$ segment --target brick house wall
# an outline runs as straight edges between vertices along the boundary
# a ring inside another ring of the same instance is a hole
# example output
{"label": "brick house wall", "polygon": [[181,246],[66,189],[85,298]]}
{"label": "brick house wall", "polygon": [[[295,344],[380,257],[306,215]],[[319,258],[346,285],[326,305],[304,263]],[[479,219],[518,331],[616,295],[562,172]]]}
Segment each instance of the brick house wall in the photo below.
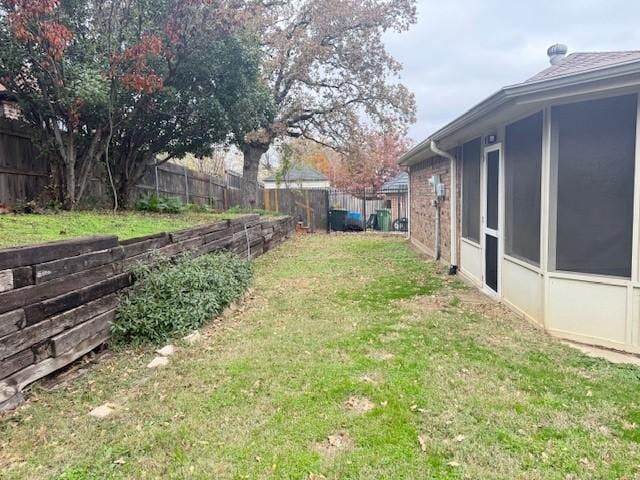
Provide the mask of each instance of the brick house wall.
{"label": "brick house wall", "polygon": [[[451,263],[451,187],[451,170],[449,160],[439,157],[433,157],[410,167],[410,212],[411,216],[410,227],[410,237],[413,244],[429,256],[435,257],[435,227],[436,211],[433,205],[436,199],[434,188],[430,185],[429,180],[433,175],[439,174],[445,186],[445,198],[441,205],[441,232],[440,239],[441,261],[445,263]],[[461,199],[460,194],[460,162],[458,162],[457,169],[457,214],[458,233],[457,238],[459,251]]]}

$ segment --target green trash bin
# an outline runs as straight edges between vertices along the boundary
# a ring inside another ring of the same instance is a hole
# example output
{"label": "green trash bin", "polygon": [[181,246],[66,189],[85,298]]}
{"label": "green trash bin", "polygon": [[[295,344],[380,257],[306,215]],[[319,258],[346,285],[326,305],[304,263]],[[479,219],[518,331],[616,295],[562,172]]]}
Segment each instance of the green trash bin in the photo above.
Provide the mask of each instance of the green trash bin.
{"label": "green trash bin", "polygon": [[348,211],[347,209],[336,208],[332,208],[329,213],[330,215],[330,224],[331,230],[336,231],[346,231],[346,222]]}
{"label": "green trash bin", "polygon": [[391,230],[391,211],[388,209],[380,209],[376,210],[378,225],[379,230],[382,231],[387,232]]}

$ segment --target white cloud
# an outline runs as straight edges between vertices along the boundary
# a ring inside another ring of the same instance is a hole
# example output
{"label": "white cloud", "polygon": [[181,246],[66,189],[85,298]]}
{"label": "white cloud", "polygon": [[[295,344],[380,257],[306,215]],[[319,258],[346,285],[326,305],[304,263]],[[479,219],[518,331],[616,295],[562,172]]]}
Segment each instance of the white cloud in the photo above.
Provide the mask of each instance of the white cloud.
{"label": "white cloud", "polygon": [[553,43],[566,43],[570,51],[640,50],[640,2],[625,0],[538,0],[534,1],[472,0],[418,0],[419,19],[410,31],[400,35],[388,35],[387,42],[388,49],[404,66],[401,79],[416,95],[418,107],[418,122],[411,128],[410,135],[416,141],[421,140],[503,86],[521,82],[548,66],[546,48]]}

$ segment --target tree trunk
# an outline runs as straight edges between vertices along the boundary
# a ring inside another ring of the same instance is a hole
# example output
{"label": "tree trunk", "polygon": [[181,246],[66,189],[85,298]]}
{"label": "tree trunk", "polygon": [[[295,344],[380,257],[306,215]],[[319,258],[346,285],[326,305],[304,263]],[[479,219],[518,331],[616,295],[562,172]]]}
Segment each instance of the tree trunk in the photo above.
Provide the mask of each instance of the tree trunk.
{"label": "tree trunk", "polygon": [[[144,177],[148,169],[152,169],[153,165],[149,160],[150,154],[140,155],[135,150],[126,153],[124,158],[118,156],[112,170],[114,177],[116,191],[119,205],[125,208],[132,207],[130,203],[135,188]],[[114,153],[115,158],[118,154],[123,155],[123,152]],[[155,195],[155,189],[152,193]]]}
{"label": "tree trunk", "polygon": [[124,208],[130,207],[129,202],[130,201],[131,187],[129,182],[127,178],[122,178],[117,181],[116,186],[116,193],[118,201],[118,204]]}
{"label": "tree trunk", "polygon": [[64,175],[65,183],[65,193],[63,205],[66,210],[75,210],[76,206],[76,175],[75,154],[71,154],[65,163]]}
{"label": "tree trunk", "polygon": [[261,157],[268,151],[270,144],[256,143],[247,143],[242,146],[242,150],[244,159],[243,170],[243,178],[246,182],[247,188],[246,194],[247,194],[249,203],[254,206],[257,206],[258,194],[259,187],[258,182],[258,175]]}

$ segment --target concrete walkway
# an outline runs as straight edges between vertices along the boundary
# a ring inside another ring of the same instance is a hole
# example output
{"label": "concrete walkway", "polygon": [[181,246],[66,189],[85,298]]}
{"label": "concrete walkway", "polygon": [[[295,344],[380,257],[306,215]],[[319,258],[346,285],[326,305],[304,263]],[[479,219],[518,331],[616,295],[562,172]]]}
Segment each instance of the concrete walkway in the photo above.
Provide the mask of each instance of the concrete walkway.
{"label": "concrete walkway", "polygon": [[563,344],[578,350],[590,357],[604,359],[615,364],[627,364],[640,366],[640,357],[635,355],[597,347],[576,343],[569,341],[562,341]]}

